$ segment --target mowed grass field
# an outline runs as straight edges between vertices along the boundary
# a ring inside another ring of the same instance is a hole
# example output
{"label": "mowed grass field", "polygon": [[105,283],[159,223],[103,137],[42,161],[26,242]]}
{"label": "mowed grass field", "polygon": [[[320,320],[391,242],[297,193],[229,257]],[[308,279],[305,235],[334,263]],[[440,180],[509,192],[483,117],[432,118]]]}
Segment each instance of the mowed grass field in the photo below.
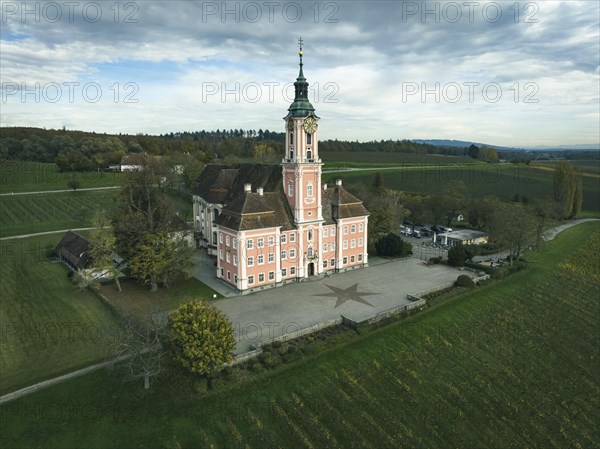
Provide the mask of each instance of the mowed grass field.
{"label": "mowed grass field", "polygon": [[71,173],[59,172],[58,167],[54,164],[50,164],[22,161],[0,161],[0,193],[40,191],[69,189],[67,182],[74,175],[81,183],[81,188],[89,188],[113,186],[119,185],[120,173],[112,172],[79,172]]}
{"label": "mowed grass field", "polygon": [[437,164],[444,165],[482,163],[469,157],[428,154],[399,153],[387,152],[351,152],[333,151],[331,152],[321,152],[320,156],[325,164],[325,168],[338,167],[356,167],[380,165],[433,165]]}
{"label": "mowed grass field", "polygon": [[92,218],[97,210],[104,209],[110,212],[115,206],[115,196],[118,190],[108,190],[50,193],[27,195],[18,195],[0,196],[0,237],[65,229],[91,226]]}
{"label": "mowed grass field", "polygon": [[128,385],[107,372],[97,372],[37,393],[3,406],[3,447],[77,448],[81,447],[284,448],[474,448],[493,447],[586,448],[597,447],[600,400],[598,326],[600,283],[597,268],[600,261],[600,225],[588,222],[565,231],[536,254],[528,254],[529,268],[500,282],[481,287],[397,323],[372,331],[331,349],[238,382],[235,387],[209,393],[196,393],[192,377],[170,370],[145,392],[140,382]]}
{"label": "mowed grass field", "polygon": [[90,291],[80,291],[67,277],[68,270],[63,264],[49,262],[46,256],[46,246],[57,244],[62,234],[4,241],[0,242],[0,393],[6,393],[42,380],[100,361],[105,355],[105,344],[114,334],[116,321],[101,302]]}
{"label": "mowed grass field", "polygon": [[[407,167],[402,169],[380,170],[385,187],[420,194],[433,194],[442,192],[449,181],[460,180],[465,184],[468,196],[472,198],[494,195],[503,200],[511,200],[516,193],[531,200],[537,197],[553,196],[553,172],[548,170],[541,170],[524,165],[508,164],[486,164],[480,165],[449,167],[427,167],[415,168]],[[368,170],[364,171],[328,173],[323,174],[323,182],[332,182],[336,179],[343,179],[345,185],[368,186],[373,185],[374,175],[379,170]],[[583,189],[583,210],[600,213],[600,189],[598,185],[598,179],[590,177],[582,177]]]}

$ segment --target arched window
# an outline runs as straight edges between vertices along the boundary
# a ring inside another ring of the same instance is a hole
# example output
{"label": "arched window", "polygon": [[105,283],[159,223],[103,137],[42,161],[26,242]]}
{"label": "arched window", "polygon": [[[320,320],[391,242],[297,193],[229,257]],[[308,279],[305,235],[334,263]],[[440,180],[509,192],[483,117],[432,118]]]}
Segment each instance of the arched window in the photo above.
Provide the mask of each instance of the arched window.
{"label": "arched window", "polygon": [[293,159],[294,157],[294,151],[291,147],[290,149],[290,159]]}
{"label": "arched window", "polygon": [[[313,231],[314,230],[310,229],[308,231],[308,241],[312,241],[313,239]],[[309,250],[310,251],[311,251],[310,247]]]}
{"label": "arched window", "polygon": [[307,133],[306,135],[306,139],[307,145],[313,144],[312,143],[312,134]]}
{"label": "arched window", "polygon": [[293,132],[290,132],[289,138],[290,140],[290,145],[293,145]]}
{"label": "arched window", "polygon": [[307,149],[307,159],[311,160],[312,158],[312,153],[311,149]]}

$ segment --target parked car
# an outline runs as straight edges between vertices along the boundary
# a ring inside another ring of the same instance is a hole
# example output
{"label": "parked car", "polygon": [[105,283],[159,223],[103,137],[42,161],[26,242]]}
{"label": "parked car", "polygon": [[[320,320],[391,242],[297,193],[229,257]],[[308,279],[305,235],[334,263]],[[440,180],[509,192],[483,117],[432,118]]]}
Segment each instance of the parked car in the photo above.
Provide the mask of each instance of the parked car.
{"label": "parked car", "polygon": [[421,238],[421,236],[420,231],[416,230],[414,232],[413,230],[412,236],[416,238]]}
{"label": "parked car", "polygon": [[439,233],[444,232],[442,227],[436,225],[431,228],[434,232]]}

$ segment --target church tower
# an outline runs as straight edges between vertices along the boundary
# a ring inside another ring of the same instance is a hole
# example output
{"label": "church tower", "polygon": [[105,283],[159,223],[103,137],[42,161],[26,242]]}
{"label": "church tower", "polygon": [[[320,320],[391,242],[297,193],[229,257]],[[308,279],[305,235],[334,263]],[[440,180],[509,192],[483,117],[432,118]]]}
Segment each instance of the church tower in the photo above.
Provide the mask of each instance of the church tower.
{"label": "church tower", "polygon": [[285,156],[282,162],[284,190],[294,216],[295,225],[312,224],[317,225],[323,221],[321,202],[321,168],[322,164],[318,150],[318,124],[319,118],[315,114],[315,110],[308,98],[308,84],[303,73],[303,59],[302,40],[300,37],[299,66],[299,74],[294,84],[295,88],[295,98],[288,110],[288,114],[284,117],[286,137]]}

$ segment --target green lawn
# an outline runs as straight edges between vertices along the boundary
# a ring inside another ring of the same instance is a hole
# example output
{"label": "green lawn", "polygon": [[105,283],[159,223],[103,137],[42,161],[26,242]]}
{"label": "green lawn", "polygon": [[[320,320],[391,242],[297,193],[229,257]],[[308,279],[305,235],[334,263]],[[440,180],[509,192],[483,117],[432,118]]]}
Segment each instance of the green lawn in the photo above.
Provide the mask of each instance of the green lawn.
{"label": "green lawn", "polygon": [[197,299],[212,300],[215,293],[218,299],[224,297],[194,277],[183,279],[177,279],[167,288],[159,288],[158,292],[150,293],[147,285],[141,284],[133,278],[121,282],[122,292],[118,292],[114,282],[102,286],[101,293],[109,299],[119,314],[123,316],[128,316],[132,315],[142,319],[147,319],[155,313],[173,310],[183,303],[191,299]]}
{"label": "green lawn", "polygon": [[116,321],[97,298],[87,291],[81,291],[71,283],[67,276],[68,269],[61,263],[52,263],[47,260],[45,250],[48,245],[55,245],[63,235],[55,235],[0,242],[0,327],[1,331],[0,350],[0,392],[5,393],[47,378],[88,365],[104,357],[104,343],[109,341],[114,332]]}
{"label": "green lawn", "polygon": [[[452,167],[407,168],[398,170],[380,170],[384,184],[388,188],[423,194],[440,193],[446,184],[452,180],[462,180],[467,188],[467,195],[473,197],[480,197],[493,194],[503,200],[511,200],[516,193],[526,196],[530,200],[542,196],[552,196],[552,172],[540,170],[522,165],[509,164],[503,165],[493,164]],[[323,182],[331,182],[338,178],[343,179],[345,185],[354,185],[361,186],[373,184],[373,176],[378,170],[332,173],[323,175]],[[598,186],[598,179],[587,177],[582,177],[583,189],[583,209],[597,213],[600,212],[600,190]]]}
{"label": "green lawn", "polygon": [[536,254],[528,254],[529,268],[500,282],[482,287],[399,322],[359,336],[342,345],[237,383],[235,387],[211,393],[196,394],[192,377],[173,370],[164,375],[146,392],[140,383],[126,385],[108,372],[99,372],[51,388],[3,406],[3,447],[81,448],[133,447],[298,448],[383,448],[416,447],[449,448],[597,447],[600,406],[598,325],[600,281],[591,279],[600,261],[600,226],[589,222],[566,231]]}
{"label": "green lawn", "polygon": [[112,172],[86,172],[62,173],[58,171],[58,167],[54,164],[20,161],[9,161],[0,161],[0,193],[58,190],[68,189],[67,184],[67,180],[74,175],[81,183],[81,188],[88,188],[112,186],[118,185],[119,181],[120,173]]}
{"label": "green lawn", "polygon": [[109,190],[55,193],[28,195],[0,196],[0,237],[90,226],[94,213],[100,209],[110,210],[114,208],[116,190]]}

